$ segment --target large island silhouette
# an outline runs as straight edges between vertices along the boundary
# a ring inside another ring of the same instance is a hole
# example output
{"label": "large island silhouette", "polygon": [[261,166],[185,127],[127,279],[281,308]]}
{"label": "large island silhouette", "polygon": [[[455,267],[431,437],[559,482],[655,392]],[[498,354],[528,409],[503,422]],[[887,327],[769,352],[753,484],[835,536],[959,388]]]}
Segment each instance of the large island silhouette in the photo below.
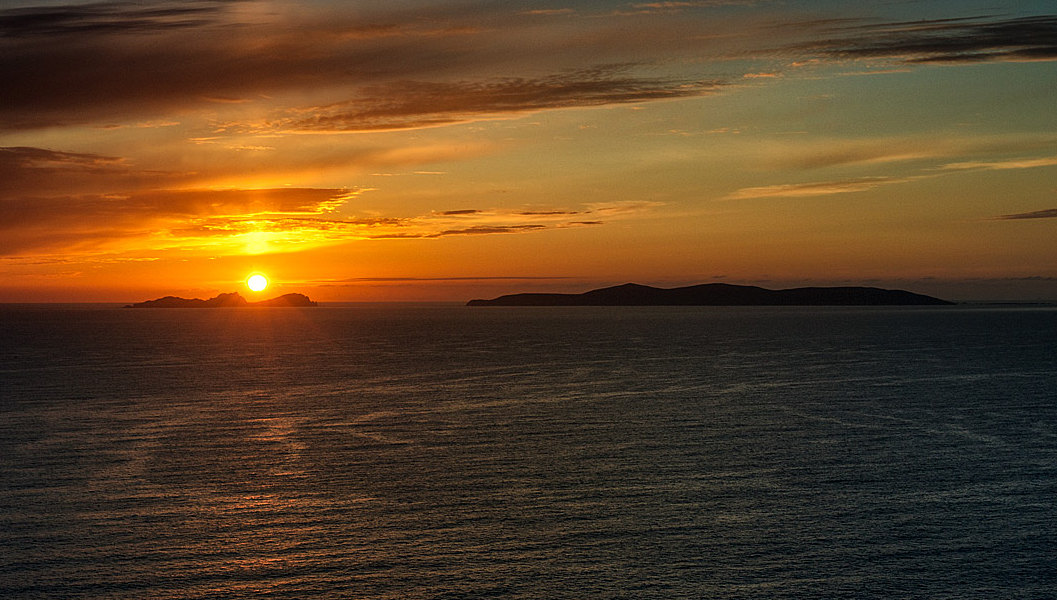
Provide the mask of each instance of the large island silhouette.
{"label": "large island silhouette", "polygon": [[869,287],[809,287],[775,290],[752,286],[712,283],[666,289],[631,283],[575,294],[551,293],[525,293],[506,295],[489,300],[481,299],[469,300],[467,306],[744,306],[791,306],[950,305],[954,303],[942,299],[901,290],[894,290]]}
{"label": "large island silhouette", "polygon": [[231,293],[222,293],[207,300],[197,298],[189,299],[173,296],[169,296],[128,305],[125,308],[231,308],[254,307],[314,307],[318,304],[305,295],[297,293],[291,293],[267,300],[255,302],[249,302],[235,291]]}

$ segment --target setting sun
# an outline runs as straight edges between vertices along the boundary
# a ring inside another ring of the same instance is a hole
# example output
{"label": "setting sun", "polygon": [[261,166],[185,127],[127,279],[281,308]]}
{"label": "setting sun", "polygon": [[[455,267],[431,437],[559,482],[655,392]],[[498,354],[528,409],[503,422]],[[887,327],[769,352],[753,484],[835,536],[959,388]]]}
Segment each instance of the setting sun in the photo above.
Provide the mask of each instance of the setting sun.
{"label": "setting sun", "polygon": [[254,274],[247,279],[246,283],[250,290],[257,292],[262,291],[268,286],[268,280],[264,275],[258,274]]}

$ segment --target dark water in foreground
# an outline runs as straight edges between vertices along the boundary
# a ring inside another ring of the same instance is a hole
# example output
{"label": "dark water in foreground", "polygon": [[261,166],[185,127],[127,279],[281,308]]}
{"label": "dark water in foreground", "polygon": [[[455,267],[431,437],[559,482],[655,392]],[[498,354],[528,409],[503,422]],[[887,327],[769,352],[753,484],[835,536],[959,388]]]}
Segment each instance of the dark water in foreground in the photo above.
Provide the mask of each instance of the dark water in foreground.
{"label": "dark water in foreground", "polygon": [[0,598],[1046,598],[1057,585],[1057,310],[944,308],[501,308],[359,306],[310,309],[176,310],[0,310]]}

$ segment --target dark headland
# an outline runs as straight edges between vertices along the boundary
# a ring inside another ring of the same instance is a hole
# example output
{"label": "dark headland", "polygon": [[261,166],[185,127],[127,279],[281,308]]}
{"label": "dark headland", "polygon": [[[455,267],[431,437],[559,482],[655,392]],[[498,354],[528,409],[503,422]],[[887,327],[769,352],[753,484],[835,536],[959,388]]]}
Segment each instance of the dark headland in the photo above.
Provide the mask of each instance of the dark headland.
{"label": "dark headland", "polygon": [[942,299],[901,290],[893,290],[868,287],[809,287],[774,290],[759,287],[714,283],[667,289],[629,283],[622,285],[598,289],[579,294],[541,293],[524,293],[501,296],[490,300],[479,299],[469,300],[467,306],[744,306],[873,306],[950,305],[954,303]]}
{"label": "dark headland", "polygon": [[291,293],[267,300],[256,302],[249,302],[239,294],[234,293],[223,293],[207,300],[195,298],[191,299],[169,296],[128,305],[125,308],[231,308],[254,307],[314,307],[318,304],[305,295],[297,293]]}

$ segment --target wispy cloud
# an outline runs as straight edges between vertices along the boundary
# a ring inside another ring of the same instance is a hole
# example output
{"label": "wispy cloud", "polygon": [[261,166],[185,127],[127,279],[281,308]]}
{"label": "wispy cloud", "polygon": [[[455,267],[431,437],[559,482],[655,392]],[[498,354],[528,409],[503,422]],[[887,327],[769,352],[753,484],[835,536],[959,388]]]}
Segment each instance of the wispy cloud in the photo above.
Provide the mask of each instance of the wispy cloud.
{"label": "wispy cloud", "polygon": [[926,160],[942,170],[960,170],[1014,168],[1030,168],[1050,165],[1057,157],[1041,156],[1001,160],[963,160],[970,158],[1049,152],[1057,145],[1057,138],[1050,135],[961,136],[931,135],[849,138],[822,138],[784,142],[771,142],[765,146],[760,160],[770,167],[800,169],[821,169],[833,167],[877,165]]}
{"label": "wispy cloud", "polygon": [[645,10],[678,10],[698,8],[711,8],[727,6],[749,6],[757,3],[757,0],[683,0],[679,1],[667,1],[651,2],[633,3],[632,7],[636,9]]}
{"label": "wispy cloud", "polygon": [[46,196],[56,194],[117,193],[148,186],[170,185],[187,177],[178,173],[165,171],[136,169],[126,158],[95,154],[67,152],[35,147],[0,147],[0,201],[6,197],[22,195]]}
{"label": "wispy cloud", "polygon": [[763,198],[791,198],[820,196],[868,191],[878,187],[909,182],[921,177],[864,177],[830,181],[773,185],[743,188],[725,196],[726,200],[737,200]]}
{"label": "wispy cloud", "polygon": [[[118,2],[0,10],[0,70],[5,82],[0,88],[0,129],[16,130],[78,124],[138,121],[155,116],[221,108],[230,103],[254,103],[289,92],[312,95],[340,86],[443,74],[459,68],[471,70],[492,64],[498,59],[484,50],[492,45],[491,35],[478,35],[472,22],[458,23],[459,14],[420,15],[394,7],[392,14],[369,15],[326,15],[311,9],[286,14],[265,2],[218,2],[188,0],[150,7]],[[481,37],[474,52],[454,39]],[[396,20],[378,24],[373,18]]]}
{"label": "wispy cloud", "polygon": [[553,9],[538,9],[522,11],[518,14],[534,16],[554,16],[575,14],[576,10],[572,8],[555,8]]}
{"label": "wispy cloud", "polygon": [[[84,255],[179,248],[214,253],[254,253],[290,251],[360,239],[429,238],[529,233],[540,230],[601,225],[603,220],[625,218],[654,207],[656,203],[620,202],[572,208],[529,206],[485,209],[460,207],[412,216],[391,217],[386,215],[354,216],[358,209],[349,203],[371,188],[206,188],[196,184],[197,174],[140,171],[123,158],[29,147],[0,147],[0,255],[9,256],[72,252]],[[168,183],[184,184],[179,188],[156,187]]]}
{"label": "wispy cloud", "polygon": [[808,142],[773,144],[767,146],[758,161],[769,168],[809,170],[889,167],[897,162],[901,174],[851,177],[830,180],[748,187],[731,192],[724,199],[730,200],[755,198],[808,197],[868,191],[877,187],[900,184],[972,171],[1028,169],[1057,166],[1057,156],[1007,158],[1002,160],[966,160],[947,162],[954,158],[1005,155],[1033,150],[1052,150],[1054,139],[1050,136],[1029,136],[1016,135],[974,138],[950,137],[916,137],[849,140],[822,139]]}
{"label": "wispy cloud", "polygon": [[364,239],[428,239],[455,236],[503,235],[602,225],[606,220],[628,218],[659,205],[648,201],[587,205],[581,209],[451,209],[414,216],[352,216],[348,204],[366,189],[278,188],[273,189],[223,189],[141,190],[126,194],[91,194],[50,196],[0,195],[0,256],[28,256],[75,252],[84,256],[128,252],[180,250],[207,254],[287,252]]}
{"label": "wispy cloud", "polygon": [[616,201],[593,203],[587,203],[589,210],[579,214],[594,214],[606,216],[612,216],[638,214],[649,211],[664,205],[664,203],[653,201],[631,200]]}
{"label": "wispy cloud", "polygon": [[[51,252],[75,249],[81,252],[106,252],[116,250],[193,246],[201,244],[195,237],[214,237],[218,232],[227,231],[226,235],[238,235],[260,230],[258,224],[301,221],[307,222],[331,213],[357,194],[356,190],[283,188],[255,190],[154,190],[125,194],[91,194],[71,196],[0,196],[0,213],[6,216],[0,223],[0,255],[39,251]],[[194,230],[203,235],[187,235]]]}
{"label": "wispy cloud", "polygon": [[944,165],[941,169],[950,170],[1004,170],[1025,169],[1054,166],[1057,166],[1057,156],[1049,157],[1017,159],[998,161],[966,161]]}
{"label": "wispy cloud", "polygon": [[680,23],[675,35],[667,21],[618,26],[599,14],[570,29],[545,16],[569,14],[567,8],[525,10],[447,3],[411,8],[396,3],[343,12],[310,5],[299,11],[285,11],[270,3],[183,0],[159,6],[106,2],[0,10],[0,131],[87,124],[120,125],[201,113],[274,114],[273,128],[296,130],[386,130],[448,123],[493,114],[666,99],[706,93],[717,85],[712,79],[642,77],[593,65],[634,62],[649,65],[669,61],[668,46],[695,47],[689,40],[712,27],[706,20]]}
{"label": "wispy cloud", "polygon": [[363,277],[329,280],[320,280],[316,282],[343,283],[378,282],[420,282],[443,281],[541,281],[575,279],[574,277],[564,276],[455,276],[453,277]]}
{"label": "wispy cloud", "polygon": [[166,5],[140,6],[122,2],[98,2],[86,4],[13,8],[0,11],[0,37],[67,36],[95,35],[101,33],[145,33],[176,28],[199,26],[216,21],[218,11],[226,2],[205,0],[197,3],[177,2]]}
{"label": "wispy cloud", "polygon": [[1057,218],[1057,208],[1022,213],[1008,214],[995,217],[996,220],[1011,220],[1034,219],[1044,219]]}
{"label": "wispy cloud", "polygon": [[345,132],[406,129],[444,125],[484,118],[561,108],[590,107],[699,96],[716,91],[723,83],[716,81],[694,81],[637,77],[627,74],[626,66],[606,66],[586,69],[535,79],[517,78],[449,83],[404,81],[365,87],[355,99],[340,103],[289,110],[285,115],[258,123],[236,123],[223,126],[224,131],[274,132]]}
{"label": "wispy cloud", "polygon": [[999,19],[992,17],[958,18],[923,21],[848,25],[840,23],[829,29],[830,37],[789,47],[799,52],[810,52],[826,57],[844,59],[864,59],[877,58],[894,59],[909,63],[967,63],[1001,61],[1057,60],[1057,15],[1039,15],[1012,19]]}
{"label": "wispy cloud", "polygon": [[88,169],[94,170],[103,167],[110,167],[123,161],[121,158],[84,153],[65,152],[33,147],[0,147],[0,168],[33,168],[42,169],[59,166],[67,168]]}

